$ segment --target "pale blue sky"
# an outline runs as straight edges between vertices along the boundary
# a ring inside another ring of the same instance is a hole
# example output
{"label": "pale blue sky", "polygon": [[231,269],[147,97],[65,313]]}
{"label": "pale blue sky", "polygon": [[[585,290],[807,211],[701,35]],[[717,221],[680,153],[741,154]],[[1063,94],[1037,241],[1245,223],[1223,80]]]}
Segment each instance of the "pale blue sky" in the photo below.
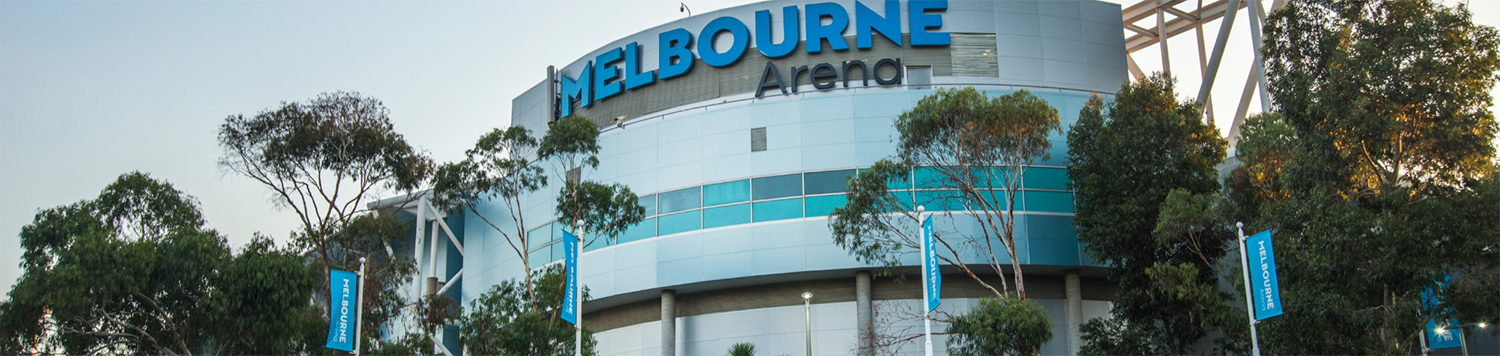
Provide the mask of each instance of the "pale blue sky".
{"label": "pale blue sky", "polygon": [[[216,129],[227,115],[246,114],[335,90],[358,91],[385,101],[398,132],[441,162],[457,160],[481,133],[508,124],[510,100],[543,78],[548,65],[564,65],[607,42],[682,17],[676,0],[639,1],[346,2],[342,1],[254,2],[0,2],[0,286],[6,292],[19,276],[19,231],[38,210],[91,198],[122,173],[138,170],[167,181],[199,199],[210,225],[227,235],[236,250],[257,231],[282,239],[296,226],[294,214],[273,209],[266,189],[244,178],[224,175],[217,167]],[[1225,103],[1237,98],[1249,61],[1244,23],[1238,24],[1215,98]],[[1195,40],[1190,35],[1172,39],[1173,68],[1197,71]],[[1474,1],[1477,22],[1500,26],[1500,6],[1494,1]],[[747,2],[742,0],[691,1],[686,3],[698,14]],[[1148,71],[1160,68],[1157,49],[1138,51],[1135,59]],[[1197,88],[1197,78],[1182,78],[1182,88]],[[1232,105],[1222,105],[1220,117],[1232,115]]]}

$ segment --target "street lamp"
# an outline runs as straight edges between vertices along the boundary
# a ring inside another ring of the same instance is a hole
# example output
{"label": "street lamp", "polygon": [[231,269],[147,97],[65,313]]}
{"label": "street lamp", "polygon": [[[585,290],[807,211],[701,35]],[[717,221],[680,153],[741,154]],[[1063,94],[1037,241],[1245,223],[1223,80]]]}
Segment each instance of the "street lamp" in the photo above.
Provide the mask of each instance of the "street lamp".
{"label": "street lamp", "polygon": [[810,292],[805,292],[801,295],[805,302],[806,324],[806,356],[812,356],[813,354],[811,343],[812,341],[812,336],[810,312],[810,300],[814,295]]}
{"label": "street lamp", "polygon": [[1462,353],[1464,356],[1468,356],[1467,344],[1463,327],[1476,326],[1482,329],[1487,328],[1487,323],[1483,322],[1479,322],[1475,323],[1471,323],[1438,327],[1434,330],[1439,334],[1446,334],[1450,329],[1458,329]]}

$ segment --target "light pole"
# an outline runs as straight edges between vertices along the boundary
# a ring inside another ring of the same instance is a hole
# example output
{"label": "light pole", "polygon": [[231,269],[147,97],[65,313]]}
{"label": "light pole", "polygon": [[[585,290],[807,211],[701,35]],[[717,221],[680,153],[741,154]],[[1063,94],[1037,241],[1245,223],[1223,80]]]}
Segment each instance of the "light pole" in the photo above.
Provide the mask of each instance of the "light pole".
{"label": "light pole", "polygon": [[810,300],[814,295],[810,292],[805,292],[801,295],[805,302],[806,324],[806,356],[812,356],[813,354],[811,342],[812,342],[812,336],[810,312]]}
{"label": "light pole", "polygon": [[1467,348],[1467,344],[1463,327],[1476,326],[1482,329],[1487,328],[1487,323],[1483,322],[1479,322],[1477,323],[1471,323],[1438,327],[1435,331],[1440,334],[1443,334],[1452,329],[1457,329],[1459,333],[1459,337],[1462,351],[1462,355],[1467,356],[1469,355]]}

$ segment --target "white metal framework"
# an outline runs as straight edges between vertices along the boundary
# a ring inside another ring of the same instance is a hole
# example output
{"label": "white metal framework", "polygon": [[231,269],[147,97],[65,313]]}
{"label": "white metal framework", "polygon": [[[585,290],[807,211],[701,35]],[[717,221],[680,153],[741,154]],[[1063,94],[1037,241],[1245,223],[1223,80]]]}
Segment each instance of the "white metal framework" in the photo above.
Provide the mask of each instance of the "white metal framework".
{"label": "white metal framework", "polygon": [[[1122,9],[1123,28],[1126,34],[1126,61],[1131,74],[1136,80],[1146,76],[1133,57],[1134,52],[1157,45],[1161,53],[1163,72],[1170,74],[1170,55],[1166,39],[1191,31],[1195,32],[1197,38],[1200,75],[1202,80],[1196,99],[1205,105],[1205,115],[1208,120],[1213,120],[1211,92],[1239,10],[1248,8],[1252,16],[1247,16],[1252,41],[1251,48],[1255,56],[1236,110],[1228,135],[1231,146],[1237,142],[1240,128],[1248,111],[1251,99],[1258,89],[1263,113],[1270,111],[1264,63],[1261,52],[1262,27],[1267,11],[1263,9],[1263,0],[1218,0],[1205,4],[1203,0],[1198,0],[1195,9],[1189,11],[1176,8],[1188,0],[1145,0]],[[1218,33],[1211,51],[1206,47],[1203,25],[1221,19]],[[1285,5],[1285,0],[1275,0],[1269,11],[1274,11]],[[1150,28],[1142,27],[1142,22],[1147,22]]]}

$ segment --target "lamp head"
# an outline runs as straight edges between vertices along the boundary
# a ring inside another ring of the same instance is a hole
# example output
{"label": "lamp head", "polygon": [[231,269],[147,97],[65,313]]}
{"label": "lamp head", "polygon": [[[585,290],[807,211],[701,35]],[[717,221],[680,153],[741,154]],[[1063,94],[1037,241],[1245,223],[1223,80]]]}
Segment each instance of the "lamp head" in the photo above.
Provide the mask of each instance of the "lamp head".
{"label": "lamp head", "polygon": [[802,298],[805,300],[810,300],[813,296],[814,295],[810,292],[805,292],[802,294]]}
{"label": "lamp head", "polygon": [[1480,328],[1483,329],[1487,327],[1487,323],[1485,322],[1481,322],[1476,325]]}

